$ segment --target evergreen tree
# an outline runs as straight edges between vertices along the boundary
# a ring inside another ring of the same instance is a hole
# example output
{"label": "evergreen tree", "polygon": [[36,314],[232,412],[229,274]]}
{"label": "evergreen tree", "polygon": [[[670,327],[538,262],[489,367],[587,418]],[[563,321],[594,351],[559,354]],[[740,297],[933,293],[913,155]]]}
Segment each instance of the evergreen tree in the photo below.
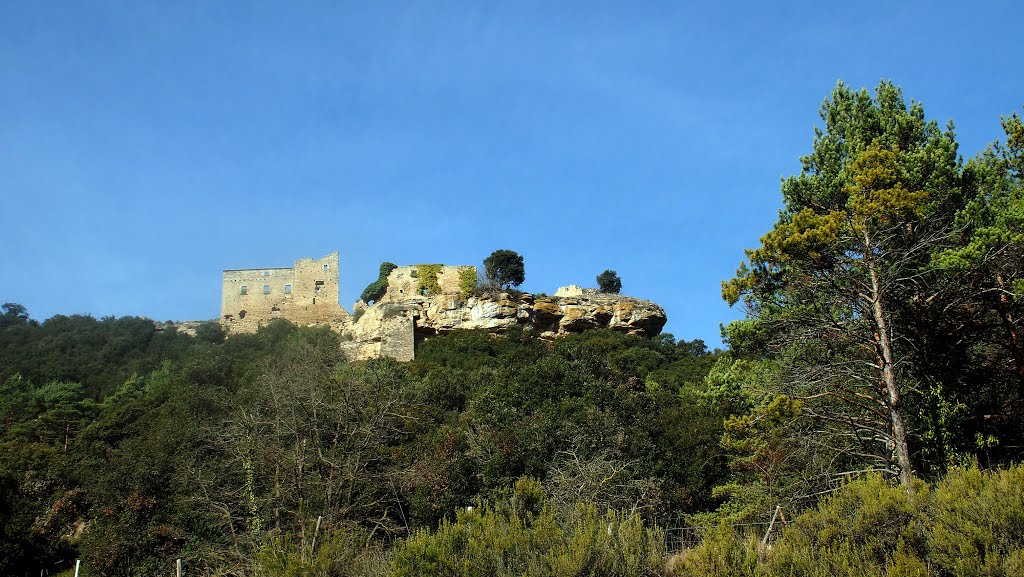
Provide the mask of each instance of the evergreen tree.
{"label": "evergreen tree", "polygon": [[802,159],[802,172],[783,181],[784,208],[774,228],[761,238],[762,246],[747,252],[749,264],[741,265],[735,278],[723,284],[723,296],[731,305],[743,299],[749,318],[729,325],[726,335],[735,346],[759,348],[783,358],[785,374],[776,390],[802,400],[805,415],[818,421],[830,434],[814,439],[826,450],[841,454],[843,467],[863,465],[896,474],[907,491],[911,489],[912,464],[903,398],[910,384],[906,366],[910,354],[904,348],[903,307],[932,296],[925,269],[929,256],[947,239],[959,194],[956,144],[952,130],[941,131],[934,121],[926,121],[920,103],[906,107],[900,88],[884,81],[872,96],[865,90],[856,93],[840,83],[820,110],[826,129],[816,131],[812,153]]}
{"label": "evergreen tree", "polygon": [[515,251],[504,249],[494,250],[484,261],[485,273],[488,280],[491,284],[505,289],[521,285],[525,279],[525,270],[523,257]]}
{"label": "evergreen tree", "polygon": [[596,281],[600,291],[604,293],[617,294],[621,291],[622,285],[621,279],[614,270],[607,269],[599,275],[597,276]]}

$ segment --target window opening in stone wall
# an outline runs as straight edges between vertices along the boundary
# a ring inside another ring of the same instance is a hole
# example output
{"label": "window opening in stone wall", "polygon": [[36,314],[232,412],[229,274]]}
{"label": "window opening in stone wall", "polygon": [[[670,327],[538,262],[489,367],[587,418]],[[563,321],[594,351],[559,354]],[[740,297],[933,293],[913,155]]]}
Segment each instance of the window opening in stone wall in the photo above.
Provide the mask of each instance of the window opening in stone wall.
{"label": "window opening in stone wall", "polygon": [[263,291],[262,291],[264,295],[270,294],[270,285],[263,285]]}
{"label": "window opening in stone wall", "polygon": [[291,284],[287,284],[285,285],[284,286],[284,294],[291,294],[292,290],[292,286]]}
{"label": "window opening in stone wall", "polygon": [[323,264],[323,269],[324,271],[328,271],[329,269],[329,264]]}
{"label": "window opening in stone wall", "polygon": [[322,280],[317,280],[316,282],[315,280],[314,294],[318,294],[321,288],[324,286],[325,282]]}
{"label": "window opening in stone wall", "polygon": [[270,271],[263,271],[263,276],[270,276]]}
{"label": "window opening in stone wall", "polygon": [[243,296],[248,294],[248,288],[246,285],[242,285],[240,288],[240,295],[244,295]]}
{"label": "window opening in stone wall", "polygon": [[242,310],[240,311],[239,312],[239,319],[244,319],[247,313],[247,311],[246,310]]}

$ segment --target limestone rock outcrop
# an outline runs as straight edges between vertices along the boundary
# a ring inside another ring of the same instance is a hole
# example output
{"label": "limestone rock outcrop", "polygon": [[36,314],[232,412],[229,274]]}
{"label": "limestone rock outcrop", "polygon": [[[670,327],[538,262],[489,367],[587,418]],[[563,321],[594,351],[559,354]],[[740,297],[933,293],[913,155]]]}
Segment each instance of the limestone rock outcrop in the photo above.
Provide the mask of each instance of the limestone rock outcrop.
{"label": "limestone rock outcrop", "polygon": [[[223,271],[221,327],[227,332],[253,332],[279,318],[301,326],[327,326],[341,335],[343,351],[352,359],[388,357],[400,360],[413,360],[416,340],[438,334],[463,329],[482,329],[497,332],[514,325],[528,326],[545,339],[596,328],[606,328],[631,334],[652,336],[660,333],[667,320],[663,309],[653,302],[599,291],[574,285],[562,286],[553,296],[518,293],[494,293],[474,296],[480,281],[478,268],[468,265],[422,264],[402,266],[382,262],[381,271],[387,274],[385,283],[366,294],[374,303],[357,302],[351,314],[339,305],[339,253],[335,252],[319,259],[303,258],[295,261],[294,266],[247,269],[227,269]],[[194,335],[200,323],[178,323],[179,329]]]}
{"label": "limestone rock outcrop", "polygon": [[465,298],[458,295],[414,296],[398,302],[391,300],[367,307],[358,302],[356,306],[356,319],[343,333],[347,353],[354,358],[369,358],[387,356],[401,360],[412,360],[415,339],[462,329],[481,329],[499,331],[513,325],[531,326],[543,338],[556,338],[565,334],[600,328],[605,328],[643,336],[652,336],[660,333],[667,320],[664,310],[653,302],[625,296],[601,293],[589,288],[568,291],[572,296],[551,296],[523,294],[516,296],[504,293]]}

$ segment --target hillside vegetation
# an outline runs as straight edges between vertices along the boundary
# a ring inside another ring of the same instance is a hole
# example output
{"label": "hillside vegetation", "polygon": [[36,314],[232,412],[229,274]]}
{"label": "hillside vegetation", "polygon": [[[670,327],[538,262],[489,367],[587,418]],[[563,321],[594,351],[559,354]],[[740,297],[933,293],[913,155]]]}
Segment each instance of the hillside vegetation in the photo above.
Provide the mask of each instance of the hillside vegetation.
{"label": "hillside vegetation", "polygon": [[169,574],[180,557],[189,575],[313,576],[832,575],[1009,576],[1024,568],[1024,356],[1019,295],[1024,288],[1024,126],[1018,114],[1003,118],[1004,137],[967,162],[960,157],[952,125],[942,129],[890,82],[870,93],[839,85],[821,107],[823,123],[798,174],[783,180],[780,217],[723,287],[723,298],[743,308],[746,317],[722,328],[728,351],[709,351],[702,342],[594,330],[547,341],[516,325],[498,335],[464,330],[419,342],[414,362],[345,360],[336,333],[274,321],[253,334],[226,336],[216,323],[204,325],[194,337],[159,329],[146,319],[57,316],[39,323],[20,305],[6,304],[0,317],[0,575],[57,574],[82,559],[83,575],[134,576]]}

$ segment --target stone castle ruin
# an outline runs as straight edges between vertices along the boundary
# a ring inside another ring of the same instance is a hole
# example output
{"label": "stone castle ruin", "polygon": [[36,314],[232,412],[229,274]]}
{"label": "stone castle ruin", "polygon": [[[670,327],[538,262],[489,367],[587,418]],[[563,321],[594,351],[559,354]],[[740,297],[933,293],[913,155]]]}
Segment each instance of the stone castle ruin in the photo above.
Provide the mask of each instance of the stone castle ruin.
{"label": "stone castle ruin", "polygon": [[397,267],[389,273],[386,291],[374,303],[356,302],[351,315],[339,305],[339,256],[336,252],[319,259],[299,258],[292,268],[231,269],[223,271],[221,324],[230,332],[253,332],[273,319],[282,318],[298,325],[328,326],[342,336],[342,347],[349,357],[355,359],[386,357],[408,361],[414,357],[416,341],[429,336],[461,329],[482,329],[498,331],[515,324],[533,327],[544,339],[595,328],[608,328],[638,335],[657,335],[667,320],[664,311],[653,302],[570,285],[559,289],[554,296],[477,291],[477,267],[426,264]]}
{"label": "stone castle ruin", "polygon": [[297,260],[292,268],[228,269],[223,271],[221,322],[230,332],[255,332],[259,326],[277,318],[282,318],[300,325],[328,325],[339,331],[350,321],[350,316],[339,304],[339,254],[335,252],[320,259],[305,258]]}

